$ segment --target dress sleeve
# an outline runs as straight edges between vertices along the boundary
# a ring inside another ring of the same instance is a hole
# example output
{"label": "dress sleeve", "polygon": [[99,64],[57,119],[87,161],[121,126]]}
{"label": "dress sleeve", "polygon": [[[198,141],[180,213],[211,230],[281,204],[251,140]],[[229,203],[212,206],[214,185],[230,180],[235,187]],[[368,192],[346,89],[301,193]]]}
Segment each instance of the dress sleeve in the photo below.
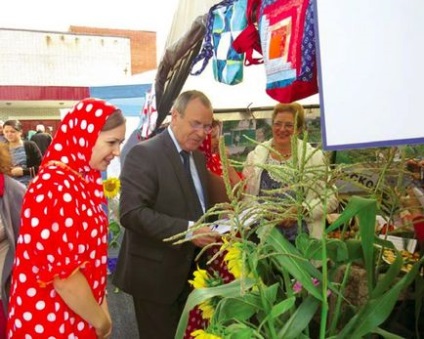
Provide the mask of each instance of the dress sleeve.
{"label": "dress sleeve", "polygon": [[[81,186],[77,191],[75,182],[69,186],[58,184],[57,181],[46,190],[41,191],[37,194],[35,189],[33,195],[26,198],[23,216],[23,224],[24,230],[23,239],[28,242],[28,254],[33,260],[33,269],[37,276],[37,280],[42,284],[49,284],[55,277],[66,278],[89,261],[89,250],[86,244],[87,235],[90,231],[89,220],[82,211],[84,207],[83,202]],[[84,208],[89,209],[89,205]]]}
{"label": "dress sleeve", "polygon": [[[309,189],[306,196],[306,200],[303,205],[308,212],[308,219],[316,220],[321,219],[326,210],[329,214],[330,213],[337,209],[339,201],[336,186],[329,183],[329,178],[325,177],[326,167],[325,157],[321,150],[317,150],[312,155],[307,166],[312,170],[314,183],[310,183],[314,185],[313,189]],[[326,201],[326,207],[325,211],[323,201]]]}

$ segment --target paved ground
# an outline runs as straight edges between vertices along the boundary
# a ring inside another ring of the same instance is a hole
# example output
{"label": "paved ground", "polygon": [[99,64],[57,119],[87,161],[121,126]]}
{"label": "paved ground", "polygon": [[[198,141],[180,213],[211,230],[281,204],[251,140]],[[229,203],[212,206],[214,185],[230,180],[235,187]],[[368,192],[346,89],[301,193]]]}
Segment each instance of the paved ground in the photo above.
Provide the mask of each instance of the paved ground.
{"label": "paved ground", "polygon": [[108,292],[108,303],[113,323],[113,330],[111,339],[139,339],[132,299],[129,295],[121,291],[117,291],[115,287],[111,281],[112,277],[111,274],[108,278],[108,284],[107,288]]}

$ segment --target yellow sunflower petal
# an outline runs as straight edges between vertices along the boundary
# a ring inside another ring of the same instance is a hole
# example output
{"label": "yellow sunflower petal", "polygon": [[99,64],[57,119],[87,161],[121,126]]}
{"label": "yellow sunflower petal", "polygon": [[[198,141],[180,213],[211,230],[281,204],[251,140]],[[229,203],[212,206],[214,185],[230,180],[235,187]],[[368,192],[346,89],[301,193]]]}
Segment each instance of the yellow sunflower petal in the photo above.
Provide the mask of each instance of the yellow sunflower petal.
{"label": "yellow sunflower petal", "polygon": [[203,319],[211,319],[214,313],[214,308],[212,304],[211,304],[209,300],[207,300],[202,303],[199,304],[199,308],[202,312],[202,315]]}
{"label": "yellow sunflower petal", "polygon": [[221,339],[221,337],[207,332],[201,329],[192,331],[190,335],[195,338],[198,339]]}
{"label": "yellow sunflower petal", "polygon": [[227,264],[228,269],[230,273],[234,275],[235,278],[239,278],[241,276],[242,272],[242,252],[240,248],[237,244],[233,244],[233,245],[227,247],[227,252],[225,256],[224,255],[224,260]]}
{"label": "yellow sunflower petal", "polygon": [[194,278],[193,280],[189,280],[189,283],[195,288],[203,288],[208,287],[207,280],[208,282],[209,276],[206,270],[200,269],[198,268],[193,274]]}
{"label": "yellow sunflower petal", "polygon": [[103,187],[105,196],[110,199],[111,198],[113,198],[119,193],[120,189],[120,180],[114,176],[103,181]]}

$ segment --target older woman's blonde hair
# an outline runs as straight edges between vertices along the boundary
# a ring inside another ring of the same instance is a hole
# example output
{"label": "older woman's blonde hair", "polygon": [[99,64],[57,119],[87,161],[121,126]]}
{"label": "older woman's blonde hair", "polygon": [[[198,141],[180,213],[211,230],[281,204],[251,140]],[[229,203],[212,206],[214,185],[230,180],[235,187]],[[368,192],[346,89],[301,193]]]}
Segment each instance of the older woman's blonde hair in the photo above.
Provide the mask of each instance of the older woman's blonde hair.
{"label": "older woman's blonde hair", "polygon": [[306,125],[305,119],[305,115],[303,106],[298,103],[294,102],[289,104],[280,103],[276,105],[275,106],[272,115],[272,123],[273,123],[278,113],[292,113],[296,120],[296,124],[298,132],[299,131],[303,131]]}
{"label": "older woman's blonde hair", "polygon": [[12,163],[11,156],[10,154],[8,145],[5,143],[0,142],[0,173],[9,174],[11,170]]}

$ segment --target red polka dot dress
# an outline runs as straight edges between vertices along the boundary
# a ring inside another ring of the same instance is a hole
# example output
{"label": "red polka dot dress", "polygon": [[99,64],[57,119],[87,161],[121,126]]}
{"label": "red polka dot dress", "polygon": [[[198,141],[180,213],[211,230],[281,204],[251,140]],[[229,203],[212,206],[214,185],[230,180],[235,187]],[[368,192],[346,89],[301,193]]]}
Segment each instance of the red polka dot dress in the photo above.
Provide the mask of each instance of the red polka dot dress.
{"label": "red polka dot dress", "polygon": [[38,174],[29,187],[24,199],[21,217],[21,228],[19,234],[11,284],[8,326],[8,338],[78,338],[87,339],[96,337],[94,328],[69,308],[53,287],[52,281],[56,276],[64,280],[78,270],[82,272],[91,288],[94,297],[100,305],[105,295],[106,284],[107,246],[107,219],[101,204],[105,203],[100,172],[89,167],[92,149],[107,118],[116,108],[101,100],[89,98],[79,102],[70,113],[65,116],[43,160]]}

